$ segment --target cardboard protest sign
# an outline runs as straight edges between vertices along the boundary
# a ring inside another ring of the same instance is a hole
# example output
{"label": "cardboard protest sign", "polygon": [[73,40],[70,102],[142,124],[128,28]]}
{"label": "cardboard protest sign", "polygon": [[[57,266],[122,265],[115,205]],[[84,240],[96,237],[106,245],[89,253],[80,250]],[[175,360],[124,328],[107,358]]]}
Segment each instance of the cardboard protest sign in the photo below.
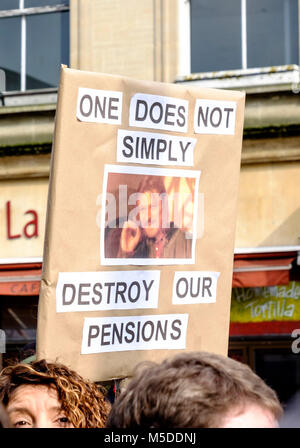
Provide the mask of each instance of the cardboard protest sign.
{"label": "cardboard protest sign", "polygon": [[131,376],[137,364],[145,360],[159,361],[182,350],[203,350],[227,354],[234,241],[245,98],[243,93],[133,80],[128,78],[74,70],[63,67],[60,80],[50,178],[43,269],[38,316],[37,357],[61,361],[93,380],[103,381]]}

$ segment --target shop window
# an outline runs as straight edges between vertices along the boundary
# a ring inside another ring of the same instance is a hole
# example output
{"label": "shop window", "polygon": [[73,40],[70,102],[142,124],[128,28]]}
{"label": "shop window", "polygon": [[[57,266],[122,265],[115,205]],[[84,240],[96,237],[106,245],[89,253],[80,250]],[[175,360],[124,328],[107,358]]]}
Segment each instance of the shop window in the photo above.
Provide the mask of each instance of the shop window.
{"label": "shop window", "polygon": [[5,351],[2,355],[2,366],[21,361],[35,353],[35,348],[37,321],[38,296],[1,296],[0,305],[0,328],[5,335],[6,343]]}
{"label": "shop window", "polygon": [[298,0],[227,0],[223,3],[219,0],[190,0],[191,46],[191,69],[193,73],[276,66],[294,64],[299,64],[299,47]]}
{"label": "shop window", "polygon": [[5,91],[21,91],[57,87],[58,83],[61,64],[69,65],[69,0],[1,0],[0,5],[0,68],[5,72]]}
{"label": "shop window", "polygon": [[278,336],[273,340],[266,338],[260,341],[256,340],[230,340],[228,356],[241,362],[248,364],[252,370],[264,380],[277,394],[280,401],[285,409],[300,393],[300,354],[293,352],[292,345],[292,340],[287,336],[283,340]]}
{"label": "shop window", "polygon": [[257,374],[266,381],[266,383],[276,391],[281,402],[285,405],[291,400],[300,388],[300,359],[299,355],[292,352],[291,348],[263,348],[254,350],[254,368]]}

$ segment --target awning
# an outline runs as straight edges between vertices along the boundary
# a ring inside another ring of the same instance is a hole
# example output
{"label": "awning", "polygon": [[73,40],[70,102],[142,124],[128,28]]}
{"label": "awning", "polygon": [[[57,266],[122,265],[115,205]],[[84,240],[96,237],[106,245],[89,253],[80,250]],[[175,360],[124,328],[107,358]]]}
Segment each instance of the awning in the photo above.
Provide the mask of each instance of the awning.
{"label": "awning", "polygon": [[252,254],[245,254],[235,255],[234,262],[232,287],[257,287],[281,285],[285,285],[289,283],[290,279],[290,271],[292,267],[292,262],[297,258],[297,253],[290,253]]}
{"label": "awning", "polygon": [[[235,254],[233,271],[232,288],[239,287],[243,288],[248,287],[257,287],[281,285],[285,285],[289,283],[290,279],[290,272],[293,262],[297,256],[297,252],[288,252],[286,253],[239,254]],[[26,296],[39,295],[42,269],[42,263],[26,263],[17,265],[10,264],[0,265],[0,295]]]}
{"label": "awning", "polygon": [[42,269],[41,263],[30,264],[12,265],[0,265],[0,295],[27,296],[39,295],[40,288],[40,284]]}

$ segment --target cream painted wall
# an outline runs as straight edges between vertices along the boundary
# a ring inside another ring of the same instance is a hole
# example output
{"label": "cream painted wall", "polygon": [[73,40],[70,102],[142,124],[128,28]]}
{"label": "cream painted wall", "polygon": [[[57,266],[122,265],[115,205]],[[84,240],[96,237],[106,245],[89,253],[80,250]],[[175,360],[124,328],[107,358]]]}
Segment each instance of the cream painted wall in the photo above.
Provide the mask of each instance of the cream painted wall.
{"label": "cream painted wall", "polygon": [[238,212],[235,247],[239,248],[246,247],[260,247],[294,245],[300,245],[300,162],[289,163],[279,163],[242,166],[240,179]]}
{"label": "cream painted wall", "polygon": [[70,18],[71,28],[71,67],[83,70],[94,71],[127,76],[145,80],[173,82],[176,78],[178,67],[177,43],[178,39],[177,10],[177,0],[144,0],[140,1],[132,0],[71,0]]}

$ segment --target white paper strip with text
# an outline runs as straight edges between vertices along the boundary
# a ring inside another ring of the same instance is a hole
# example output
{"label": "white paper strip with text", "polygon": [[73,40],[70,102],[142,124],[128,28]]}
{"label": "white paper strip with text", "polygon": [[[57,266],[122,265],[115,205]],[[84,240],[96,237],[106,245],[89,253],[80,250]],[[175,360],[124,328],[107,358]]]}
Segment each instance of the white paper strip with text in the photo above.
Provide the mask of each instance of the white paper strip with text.
{"label": "white paper strip with text", "polygon": [[196,99],[196,106],[194,112],[194,127],[195,133],[202,134],[234,135],[235,133],[236,111],[237,103],[232,101],[211,100],[201,99]]}
{"label": "white paper strip with text", "polygon": [[121,351],[165,349],[186,349],[186,335],[188,320],[188,314],[165,314],[167,315],[129,316],[119,317],[89,318],[85,318],[84,323],[81,353],[86,354]]}
{"label": "white paper strip with text", "polygon": [[56,290],[56,312],[92,311],[154,308],[158,308],[158,298],[160,275],[160,271],[153,270],[149,271],[113,271],[91,272],[65,272],[59,273],[58,283]]}
{"label": "white paper strip with text", "polygon": [[118,130],[117,157],[117,162],[126,162],[147,164],[164,165],[193,166],[194,162],[194,150],[197,139],[193,138],[163,134],[125,130]]}

